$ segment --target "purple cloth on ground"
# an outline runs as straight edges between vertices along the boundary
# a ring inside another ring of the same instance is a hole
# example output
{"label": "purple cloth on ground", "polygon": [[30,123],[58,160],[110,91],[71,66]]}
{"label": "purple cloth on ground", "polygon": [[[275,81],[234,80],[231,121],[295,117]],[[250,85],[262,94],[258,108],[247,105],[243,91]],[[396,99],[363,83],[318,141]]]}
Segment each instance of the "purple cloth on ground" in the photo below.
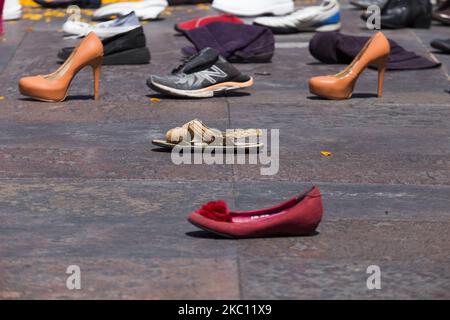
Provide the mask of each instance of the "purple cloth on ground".
{"label": "purple cloth on ground", "polygon": [[[342,34],[338,32],[326,32],[324,33],[317,33],[311,40],[309,44],[309,48],[311,55],[321,62],[329,64],[350,64],[364,46],[370,37],[360,36],[354,36]],[[391,51],[387,68],[390,70],[410,70],[425,69],[439,67],[441,63],[433,61],[410,51],[406,50],[394,41],[390,40]]]}
{"label": "purple cloth on ground", "polygon": [[215,22],[210,24],[184,32],[184,35],[191,41],[195,48],[191,47],[183,48],[183,53],[188,54],[195,53],[207,47],[215,48],[222,56],[228,60],[236,62],[265,62],[270,61],[275,49],[275,41],[272,31],[264,27],[249,25],[224,22]]}

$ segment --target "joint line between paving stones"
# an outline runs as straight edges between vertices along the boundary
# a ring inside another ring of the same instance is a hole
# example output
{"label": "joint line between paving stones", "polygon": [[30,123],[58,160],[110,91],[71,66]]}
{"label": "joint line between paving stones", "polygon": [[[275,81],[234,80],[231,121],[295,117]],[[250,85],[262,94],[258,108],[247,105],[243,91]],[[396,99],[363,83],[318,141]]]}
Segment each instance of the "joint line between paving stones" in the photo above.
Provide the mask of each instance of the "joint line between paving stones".
{"label": "joint line between paving stones", "polygon": [[61,178],[57,177],[0,177],[0,181],[13,181],[11,180],[23,181],[27,180],[34,181],[46,181],[65,182],[63,181],[71,182],[93,181],[104,182],[129,181],[136,182],[142,181],[157,182],[220,182],[229,183],[233,182],[248,183],[252,182],[259,183],[302,183],[307,184],[307,183],[320,185],[339,185],[368,186],[406,187],[419,187],[450,188],[450,185],[446,184],[394,184],[372,183],[361,183],[324,181],[311,181],[289,180],[255,180],[251,181],[247,180],[225,180],[213,179],[209,180],[199,179],[185,179],[181,180],[177,179],[170,180],[164,179],[140,178],[101,178],[71,177],[65,177]]}

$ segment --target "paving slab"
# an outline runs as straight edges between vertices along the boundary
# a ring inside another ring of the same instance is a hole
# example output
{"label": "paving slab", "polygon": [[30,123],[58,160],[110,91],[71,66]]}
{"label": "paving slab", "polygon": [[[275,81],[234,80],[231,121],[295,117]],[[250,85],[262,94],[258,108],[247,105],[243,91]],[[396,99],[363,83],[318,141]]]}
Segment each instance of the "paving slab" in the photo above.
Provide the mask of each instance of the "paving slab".
{"label": "paving slab", "polygon": [[247,299],[299,299],[303,300],[328,299],[342,300],[347,299],[414,299],[448,299],[450,284],[448,264],[430,264],[386,263],[379,265],[381,272],[381,290],[367,290],[367,280],[370,275],[366,273],[368,267],[380,263],[373,260],[343,261],[311,260],[300,258],[283,257],[278,259],[264,258],[240,259],[240,270],[244,276],[242,282],[242,298]]}
{"label": "paving slab", "polygon": [[[187,259],[183,258],[163,259],[97,259],[64,257],[55,259],[38,258],[28,259],[2,259],[0,265],[3,272],[0,276],[0,299],[34,299],[38,296],[42,299],[163,299],[239,299],[239,288],[237,276],[237,266],[234,260],[225,258],[209,259]],[[66,286],[67,277],[66,270],[70,265],[79,265],[81,273],[81,290],[68,290]]]}
{"label": "paving slab", "polygon": [[230,183],[211,182],[207,183],[194,181],[190,182],[130,181],[108,181],[88,180],[77,182],[56,180],[39,182],[34,180],[18,180],[3,183],[0,189],[1,197],[1,204],[0,216],[2,221],[0,253],[2,257],[19,258],[48,257],[46,258],[73,257],[99,259],[105,257],[124,258],[152,258],[201,257],[214,258],[225,257],[236,258],[236,242],[213,240],[198,234],[198,229],[187,222],[188,214],[202,205],[206,199],[214,200],[220,198],[233,202],[232,191]]}

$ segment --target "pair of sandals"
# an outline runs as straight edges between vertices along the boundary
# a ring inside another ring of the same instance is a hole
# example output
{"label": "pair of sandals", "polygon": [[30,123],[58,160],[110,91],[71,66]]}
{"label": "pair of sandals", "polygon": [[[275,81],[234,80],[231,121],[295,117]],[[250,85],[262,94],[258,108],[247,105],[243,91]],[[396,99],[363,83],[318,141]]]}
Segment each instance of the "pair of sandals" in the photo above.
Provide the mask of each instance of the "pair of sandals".
{"label": "pair of sandals", "polygon": [[168,131],[166,135],[166,140],[153,140],[152,143],[156,146],[169,150],[177,147],[185,149],[193,149],[204,150],[213,149],[217,151],[233,149],[234,150],[257,150],[265,145],[259,142],[259,138],[262,134],[262,129],[235,129],[224,132],[214,129],[208,128],[201,120],[195,119],[180,127],[174,128]]}

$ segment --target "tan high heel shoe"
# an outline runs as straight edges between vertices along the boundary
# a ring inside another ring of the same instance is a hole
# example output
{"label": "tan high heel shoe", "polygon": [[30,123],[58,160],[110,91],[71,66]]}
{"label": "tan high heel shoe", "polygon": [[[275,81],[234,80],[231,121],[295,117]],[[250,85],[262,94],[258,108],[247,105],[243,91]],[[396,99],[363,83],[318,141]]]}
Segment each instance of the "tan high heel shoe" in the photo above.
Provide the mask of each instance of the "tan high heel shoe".
{"label": "tan high heel shoe", "polygon": [[83,39],[65,62],[52,74],[27,77],[21,78],[19,82],[19,89],[21,93],[34,99],[49,102],[58,102],[63,101],[67,97],[68,89],[72,80],[78,72],[86,66],[91,66],[93,70],[94,80],[94,97],[97,101],[99,97],[99,86],[101,69],[101,65],[103,57],[103,46],[101,41],[95,33],[91,32]]}
{"label": "tan high heel shoe", "polygon": [[323,98],[339,100],[351,98],[355,84],[360,75],[370,63],[378,67],[378,97],[382,96],[384,77],[390,51],[390,47],[389,42],[382,32],[378,32],[370,39],[348,67],[341,72],[333,76],[323,76],[311,78],[309,82],[310,92]]}

